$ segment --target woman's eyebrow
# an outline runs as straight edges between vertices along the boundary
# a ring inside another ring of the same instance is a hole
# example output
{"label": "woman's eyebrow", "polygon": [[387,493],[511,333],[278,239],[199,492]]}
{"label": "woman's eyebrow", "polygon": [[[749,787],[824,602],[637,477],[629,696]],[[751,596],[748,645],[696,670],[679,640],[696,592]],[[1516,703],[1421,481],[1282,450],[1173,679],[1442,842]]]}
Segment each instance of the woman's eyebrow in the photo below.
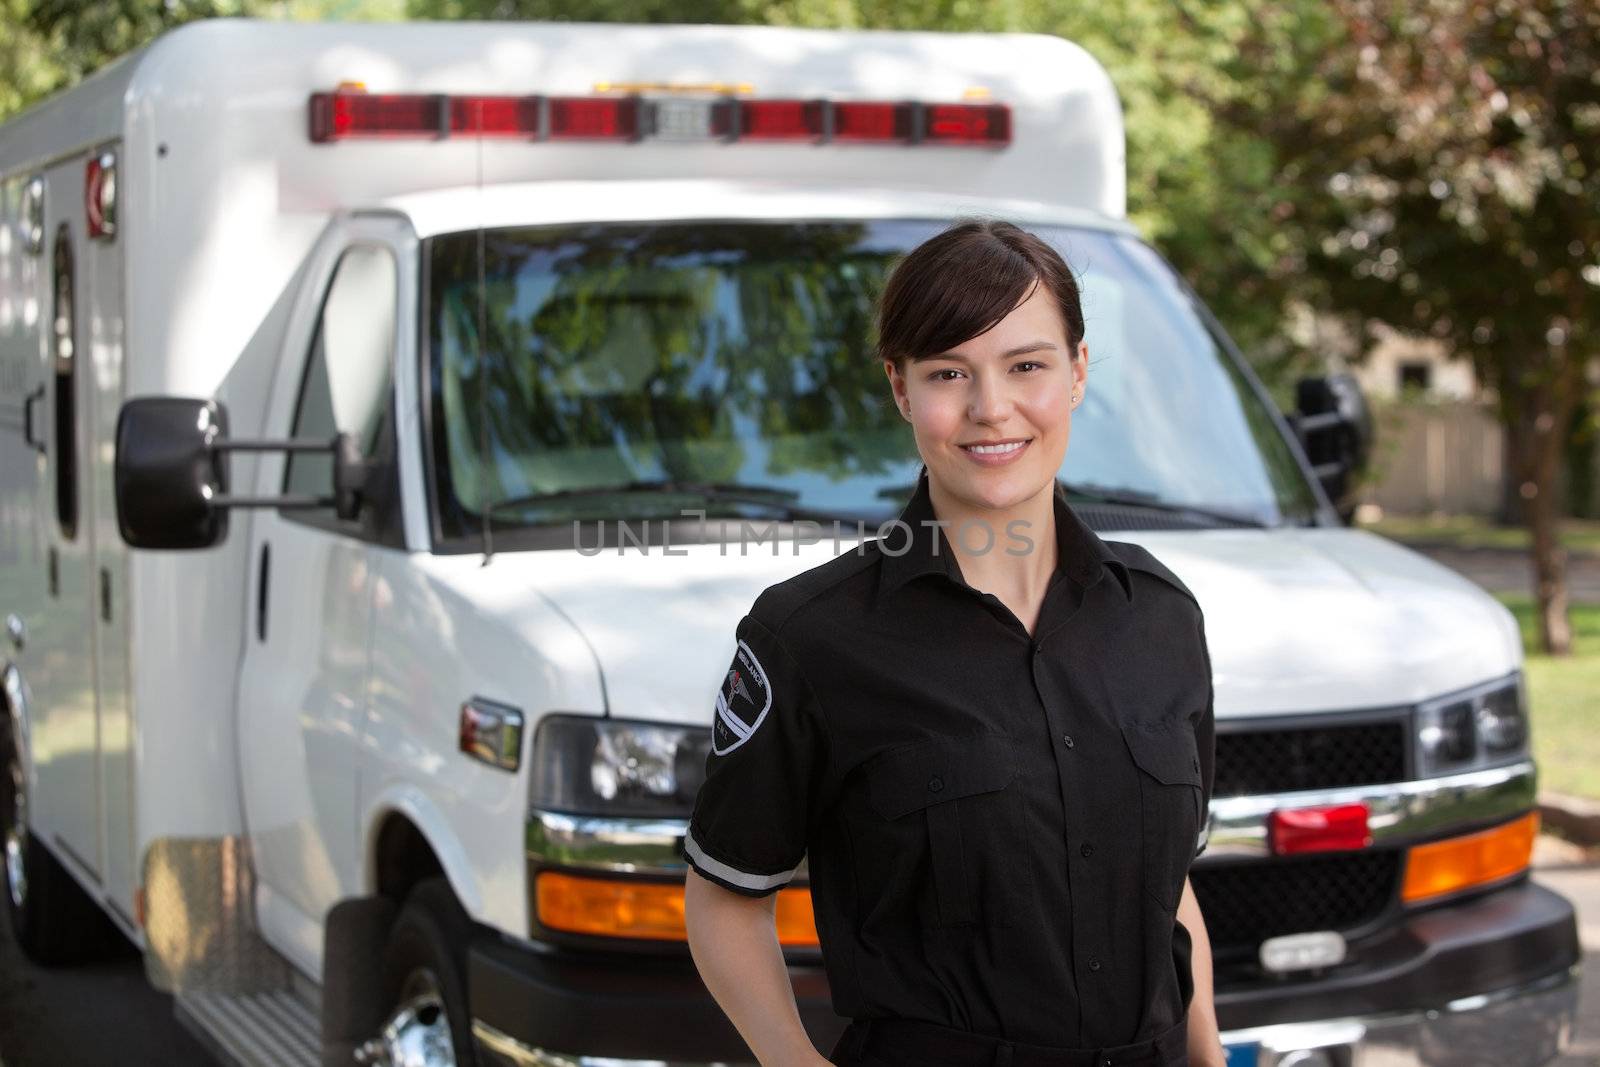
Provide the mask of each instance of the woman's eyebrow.
{"label": "woman's eyebrow", "polygon": [[1052,342],[1044,340],[1039,340],[1010,349],[1002,354],[1002,358],[1006,358],[1046,350],[1057,350],[1058,346]]}
{"label": "woman's eyebrow", "polygon": [[[1000,354],[1000,358],[1004,359],[1045,350],[1060,351],[1059,346],[1052,342],[1045,340],[1038,340],[1014,347]],[[955,352],[943,352],[925,357],[925,359],[934,360],[942,359],[963,362],[968,362],[968,358],[963,354]]]}

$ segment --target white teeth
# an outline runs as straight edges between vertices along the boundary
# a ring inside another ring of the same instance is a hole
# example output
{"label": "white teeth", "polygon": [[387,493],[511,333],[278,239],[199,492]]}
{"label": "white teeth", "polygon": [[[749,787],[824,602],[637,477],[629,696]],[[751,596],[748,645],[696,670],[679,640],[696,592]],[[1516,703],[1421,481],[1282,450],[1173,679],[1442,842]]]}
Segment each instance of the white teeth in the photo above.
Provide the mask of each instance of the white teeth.
{"label": "white teeth", "polygon": [[1014,442],[1007,444],[984,446],[963,446],[969,451],[982,454],[1003,454],[1015,451],[1021,448],[1027,442]]}

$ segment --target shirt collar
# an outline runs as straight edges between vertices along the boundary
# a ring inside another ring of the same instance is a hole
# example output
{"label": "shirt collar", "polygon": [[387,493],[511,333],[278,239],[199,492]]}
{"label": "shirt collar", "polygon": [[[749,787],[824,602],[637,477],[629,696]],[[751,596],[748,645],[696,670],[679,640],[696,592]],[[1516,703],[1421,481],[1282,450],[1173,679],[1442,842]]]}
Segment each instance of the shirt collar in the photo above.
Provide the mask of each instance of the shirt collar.
{"label": "shirt collar", "polygon": [[[883,596],[922,574],[940,573],[964,585],[945,528],[935,525],[926,465],[922,466],[914,494],[880,540],[881,564],[878,589]],[[1057,481],[1053,495],[1058,568],[1083,588],[1088,589],[1109,567],[1118,578],[1126,598],[1132,601],[1132,585],[1128,567],[1077,515],[1067,501],[1061,485]],[[995,550],[1002,550],[1002,538],[997,534]]]}

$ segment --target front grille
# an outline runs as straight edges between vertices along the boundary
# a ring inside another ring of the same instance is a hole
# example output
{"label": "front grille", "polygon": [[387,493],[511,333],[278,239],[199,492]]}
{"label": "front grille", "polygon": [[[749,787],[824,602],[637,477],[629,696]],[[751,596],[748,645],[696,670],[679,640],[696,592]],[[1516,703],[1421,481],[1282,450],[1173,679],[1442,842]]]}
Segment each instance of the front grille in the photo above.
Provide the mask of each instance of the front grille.
{"label": "front grille", "polygon": [[1251,727],[1237,730],[1219,722],[1216,738],[1214,797],[1228,797],[1401,782],[1407,778],[1406,745],[1409,729],[1406,720],[1383,721],[1276,728]]}
{"label": "front grille", "polygon": [[1255,956],[1262,941],[1279,935],[1327,930],[1352,931],[1378,919],[1395,899],[1402,855],[1393,849],[1334,855],[1292,857],[1245,864],[1194,866],[1189,876],[1202,912],[1215,957],[1220,961]]}

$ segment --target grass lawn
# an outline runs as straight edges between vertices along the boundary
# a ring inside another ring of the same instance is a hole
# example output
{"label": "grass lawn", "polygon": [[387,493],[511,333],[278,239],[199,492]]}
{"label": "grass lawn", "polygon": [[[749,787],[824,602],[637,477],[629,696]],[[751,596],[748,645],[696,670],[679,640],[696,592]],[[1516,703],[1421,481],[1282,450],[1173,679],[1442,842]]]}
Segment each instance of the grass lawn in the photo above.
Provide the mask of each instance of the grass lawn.
{"label": "grass lawn", "polygon": [[1563,660],[1534,653],[1536,629],[1532,599],[1525,596],[1500,595],[1499,599],[1518,617],[1527,654],[1525,669],[1531,708],[1531,732],[1541,788],[1600,799],[1600,604],[1575,604],[1571,608],[1576,654]]}
{"label": "grass lawn", "polygon": [[[1388,516],[1373,523],[1361,524],[1363,528],[1401,542],[1441,544],[1464,548],[1491,547],[1528,550],[1531,536],[1524,527],[1502,528],[1475,516],[1450,515],[1438,517]],[[1566,518],[1561,521],[1561,538],[1569,552],[1600,555],[1600,521]]]}

